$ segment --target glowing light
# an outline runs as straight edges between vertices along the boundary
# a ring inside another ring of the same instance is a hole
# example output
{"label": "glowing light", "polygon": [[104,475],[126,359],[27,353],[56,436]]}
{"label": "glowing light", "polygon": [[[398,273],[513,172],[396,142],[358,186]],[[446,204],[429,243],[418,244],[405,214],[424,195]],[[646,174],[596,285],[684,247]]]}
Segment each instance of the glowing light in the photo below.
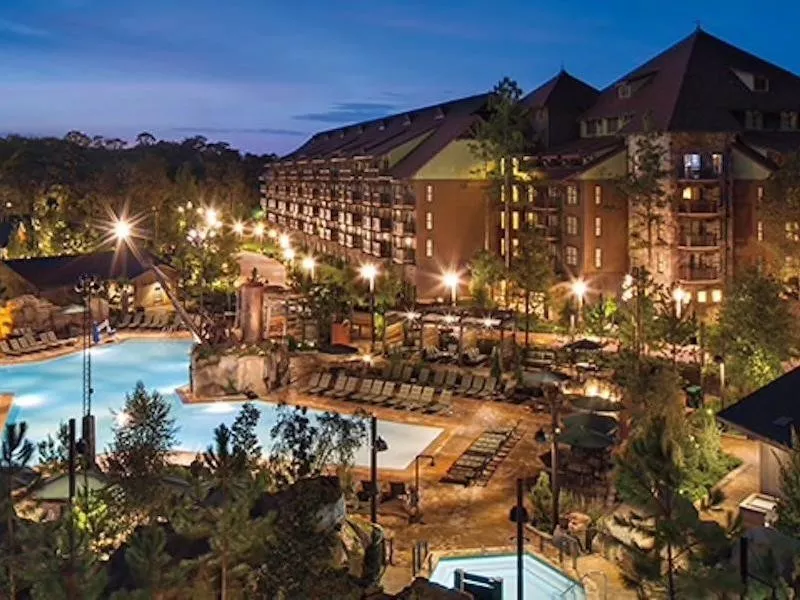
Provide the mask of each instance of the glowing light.
{"label": "glowing light", "polygon": [[405,313],[405,317],[408,321],[412,322],[419,318],[420,317],[420,313],[412,311],[409,311]]}
{"label": "glowing light", "polygon": [[254,227],[254,228],[253,232],[255,237],[260,238],[263,236],[265,228],[263,224],[261,223],[257,223]]}
{"label": "glowing light", "polygon": [[673,290],[673,299],[678,303],[684,303],[687,299],[687,293],[682,287],[678,287]]}
{"label": "glowing light", "polygon": [[118,241],[125,241],[129,239],[131,235],[132,231],[131,225],[124,219],[119,219],[114,224],[114,235]]}
{"label": "glowing light", "polygon": [[283,253],[284,257],[287,261],[291,261],[294,260],[295,256],[295,252],[292,248],[286,247],[288,248],[285,248]]}
{"label": "glowing light", "polygon": [[210,227],[214,227],[218,225],[219,221],[218,220],[218,215],[217,211],[213,208],[208,208],[205,213],[205,218],[206,222]]}
{"label": "glowing light", "polygon": [[305,270],[309,271],[313,271],[315,267],[316,263],[315,259],[312,257],[305,257],[302,262],[302,266]]}
{"label": "glowing light", "polygon": [[276,238],[278,234],[276,230],[274,229],[270,229],[268,233],[268,237],[272,239],[274,239]]}
{"label": "glowing light", "polygon": [[446,286],[451,290],[458,287],[460,282],[459,275],[455,272],[448,272],[443,275],[443,281]]}
{"label": "glowing light", "polygon": [[284,249],[288,249],[289,248],[291,243],[290,240],[289,236],[286,234],[281,234],[280,238],[279,239],[279,243],[280,247]]}
{"label": "glowing light", "polygon": [[233,231],[238,235],[242,235],[244,232],[244,224],[240,221],[238,221],[233,224]]}
{"label": "glowing light", "polygon": [[586,282],[582,279],[576,279],[571,285],[572,291],[575,296],[582,300],[586,293],[588,289]]}
{"label": "glowing light", "polygon": [[444,322],[450,324],[455,323],[456,319],[456,317],[448,314],[444,316]]}
{"label": "glowing light", "polygon": [[364,354],[362,358],[363,362],[369,365],[373,364],[373,358],[371,354]]}
{"label": "glowing light", "polygon": [[367,280],[371,283],[374,283],[378,273],[378,268],[373,264],[369,263],[361,266],[360,273],[361,277]]}
{"label": "glowing light", "polygon": [[500,324],[498,320],[487,317],[482,320],[483,327],[487,329],[492,329],[495,325]]}

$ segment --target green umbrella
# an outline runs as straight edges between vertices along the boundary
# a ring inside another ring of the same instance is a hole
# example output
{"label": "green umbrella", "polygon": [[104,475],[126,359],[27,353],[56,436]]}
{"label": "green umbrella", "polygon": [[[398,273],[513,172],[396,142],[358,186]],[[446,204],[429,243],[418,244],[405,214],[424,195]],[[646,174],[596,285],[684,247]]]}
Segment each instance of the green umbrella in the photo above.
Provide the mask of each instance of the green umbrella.
{"label": "green umbrella", "polygon": [[564,426],[566,430],[580,428],[592,431],[607,436],[612,436],[616,430],[618,425],[617,420],[613,417],[591,413],[577,413],[568,416],[563,419]]}
{"label": "green umbrella", "polygon": [[613,445],[614,441],[613,437],[581,426],[576,426],[565,430],[558,437],[558,442],[571,446],[586,449],[604,449]]}

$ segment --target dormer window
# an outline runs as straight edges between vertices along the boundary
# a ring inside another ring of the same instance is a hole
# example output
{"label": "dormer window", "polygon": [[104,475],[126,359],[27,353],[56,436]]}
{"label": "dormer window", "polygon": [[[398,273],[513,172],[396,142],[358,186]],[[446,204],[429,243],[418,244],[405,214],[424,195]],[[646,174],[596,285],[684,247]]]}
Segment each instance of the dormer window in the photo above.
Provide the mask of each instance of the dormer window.
{"label": "dormer window", "polygon": [[767,77],[759,75],[755,75],[753,81],[753,91],[758,92],[769,92],[769,81]]}
{"label": "dormer window", "polygon": [[617,88],[617,92],[618,98],[622,99],[626,99],[631,97],[631,87],[629,83],[625,82],[620,84]]}
{"label": "dormer window", "polygon": [[763,115],[760,111],[754,110],[748,110],[745,114],[745,128],[750,129],[759,130],[763,128]]}
{"label": "dormer window", "polygon": [[782,111],[780,118],[780,130],[796,130],[798,126],[798,113],[795,111]]}

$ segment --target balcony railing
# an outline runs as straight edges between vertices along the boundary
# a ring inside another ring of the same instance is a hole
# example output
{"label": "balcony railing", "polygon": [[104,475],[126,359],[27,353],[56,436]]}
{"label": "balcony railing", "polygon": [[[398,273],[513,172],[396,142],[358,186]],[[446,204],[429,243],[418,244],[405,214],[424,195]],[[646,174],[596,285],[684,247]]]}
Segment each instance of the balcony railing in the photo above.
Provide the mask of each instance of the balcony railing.
{"label": "balcony railing", "polygon": [[398,236],[409,235],[413,235],[415,232],[415,227],[414,223],[406,222],[394,222],[392,231],[394,235]]}
{"label": "balcony railing", "polygon": [[684,201],[679,203],[677,211],[680,214],[688,215],[709,214],[717,214],[721,212],[721,203],[714,201],[700,200],[698,201]]}
{"label": "balcony railing", "polygon": [[400,264],[411,264],[415,263],[415,250],[407,248],[395,248],[392,257],[394,262]]}
{"label": "balcony railing", "polygon": [[721,279],[721,271],[719,267],[709,266],[703,266],[699,267],[682,267],[679,271],[679,275],[681,280],[692,282],[707,281],[715,281]]}
{"label": "balcony railing", "polygon": [[679,246],[687,248],[696,248],[709,247],[714,248],[719,247],[722,241],[720,235],[713,233],[684,233],[679,236]]}
{"label": "balcony railing", "polygon": [[680,180],[701,181],[705,180],[709,181],[719,179],[722,175],[721,170],[717,169],[710,165],[704,165],[699,168],[693,168],[680,165],[677,170],[677,178]]}

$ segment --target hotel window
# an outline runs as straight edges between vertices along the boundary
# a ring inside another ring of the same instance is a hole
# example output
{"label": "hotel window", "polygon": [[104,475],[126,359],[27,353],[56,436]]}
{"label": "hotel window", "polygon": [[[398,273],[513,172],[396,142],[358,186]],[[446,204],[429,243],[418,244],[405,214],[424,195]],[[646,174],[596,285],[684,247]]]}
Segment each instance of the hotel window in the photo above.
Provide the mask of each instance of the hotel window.
{"label": "hotel window", "polygon": [[594,224],[595,236],[597,237],[601,237],[602,233],[602,221],[601,217],[595,217]]}
{"label": "hotel window", "polygon": [[431,239],[427,239],[425,245],[425,249],[426,257],[433,257],[433,240]]}
{"label": "hotel window", "polygon": [[572,266],[576,266],[578,261],[578,249],[574,246],[565,246],[565,260],[566,264]]}
{"label": "hotel window", "polygon": [[500,214],[500,228],[504,230],[506,226],[505,211],[501,211]]}
{"label": "hotel window", "polygon": [[712,167],[713,174],[718,176],[722,174],[723,170],[723,157],[721,153],[714,153],[711,155]]}
{"label": "hotel window", "polygon": [[429,211],[427,211],[425,217],[426,229],[429,231],[433,229],[433,213]]}
{"label": "hotel window", "polygon": [[703,304],[707,303],[708,298],[707,297],[707,292],[704,290],[702,290],[697,292],[697,302]]}
{"label": "hotel window", "polygon": [[536,213],[532,212],[527,212],[526,215],[526,220],[529,225],[536,226],[538,223],[538,221]]}
{"label": "hotel window", "polygon": [[780,129],[785,130],[796,130],[798,122],[798,116],[797,112],[793,111],[782,111],[781,116]]}
{"label": "hotel window", "polygon": [[763,222],[758,220],[757,225],[757,241],[762,242],[764,238],[764,231]]}
{"label": "hotel window", "polygon": [[512,188],[512,202],[514,203],[518,203],[520,194],[519,193],[519,188],[517,185],[513,185]]}
{"label": "hotel window", "polygon": [[512,228],[513,230],[517,230],[519,229],[520,221],[520,215],[518,211],[513,211],[511,217]]}
{"label": "hotel window", "polygon": [[757,189],[757,205],[760,206],[763,200],[764,192],[764,187],[762,186],[758,186]]}
{"label": "hotel window", "polygon": [[602,248],[595,248],[594,255],[594,265],[596,269],[598,269],[602,268]]}
{"label": "hotel window", "polygon": [[573,206],[578,205],[578,200],[577,187],[573,185],[568,185],[566,193],[566,204]]}
{"label": "hotel window", "polygon": [[712,302],[717,303],[721,302],[722,298],[722,292],[720,289],[716,289],[711,291],[711,298]]}
{"label": "hotel window", "polygon": [[518,253],[519,243],[519,239],[517,238],[512,238],[512,253],[515,257]]}
{"label": "hotel window", "polygon": [[566,231],[567,235],[574,236],[578,234],[578,221],[577,217],[570,215],[566,217]]}
{"label": "hotel window", "polygon": [[785,236],[787,240],[796,242],[800,240],[800,224],[797,222],[785,222]]}
{"label": "hotel window", "polygon": [[748,110],[745,114],[745,128],[750,129],[759,130],[763,128],[763,115],[760,111],[754,110]]}
{"label": "hotel window", "polygon": [[534,186],[528,186],[527,192],[528,194],[528,202],[532,204],[535,202],[536,192],[536,191]]}
{"label": "hotel window", "polygon": [[594,185],[594,201],[595,205],[600,205],[602,202],[602,186],[598,185]]}
{"label": "hotel window", "polygon": [[619,129],[620,122],[618,117],[613,117],[606,119],[606,134],[612,134],[616,133]]}
{"label": "hotel window", "polygon": [[428,184],[427,186],[426,184],[426,201],[430,203],[431,202],[433,201],[433,185]]}
{"label": "hotel window", "polygon": [[500,255],[503,256],[505,255],[505,240],[506,239],[502,238],[500,240]]}
{"label": "hotel window", "polygon": [[657,255],[657,272],[663,274],[666,270],[666,258],[664,254],[659,252]]}

